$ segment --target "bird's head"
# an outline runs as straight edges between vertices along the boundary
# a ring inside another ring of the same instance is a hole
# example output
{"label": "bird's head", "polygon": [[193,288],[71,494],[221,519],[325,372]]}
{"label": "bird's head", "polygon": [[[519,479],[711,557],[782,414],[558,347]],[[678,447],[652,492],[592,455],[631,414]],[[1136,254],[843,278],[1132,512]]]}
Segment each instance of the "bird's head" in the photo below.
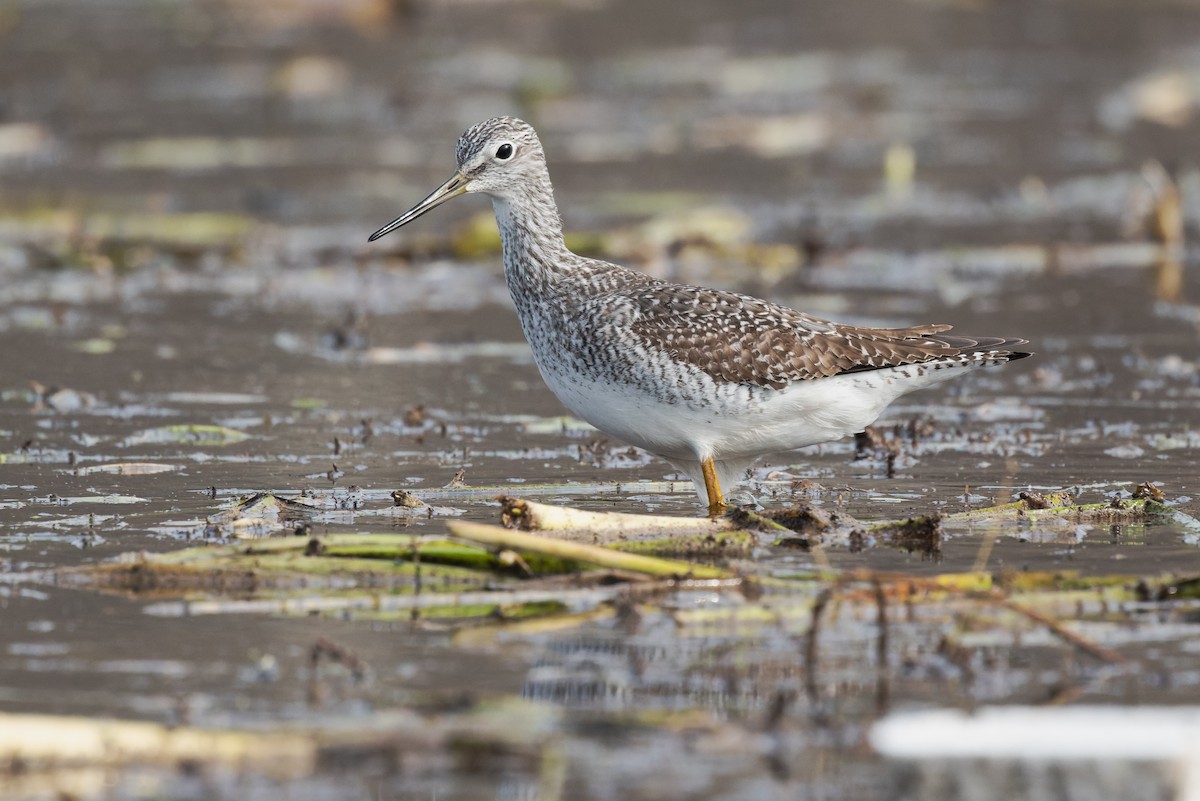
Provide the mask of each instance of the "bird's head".
{"label": "bird's head", "polygon": [[541,180],[546,172],[545,157],[541,144],[533,127],[521,120],[511,117],[496,117],[477,124],[464,132],[458,141],[456,151],[458,169],[453,176],[411,209],[371,235],[370,242],[377,239],[457,196],[468,193],[484,193],[498,199],[509,200],[532,182]]}

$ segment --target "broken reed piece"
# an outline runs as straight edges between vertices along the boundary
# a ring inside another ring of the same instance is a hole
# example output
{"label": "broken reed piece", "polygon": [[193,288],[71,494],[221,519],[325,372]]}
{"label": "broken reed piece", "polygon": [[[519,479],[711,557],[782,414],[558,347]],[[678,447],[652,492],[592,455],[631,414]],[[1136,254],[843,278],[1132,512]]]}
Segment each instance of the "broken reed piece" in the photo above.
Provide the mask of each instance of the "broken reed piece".
{"label": "broken reed piece", "polygon": [[498,526],[460,521],[448,521],[447,526],[454,536],[479,544],[522,552],[532,552],[610,569],[634,572],[652,576],[707,579],[735,578],[736,574],[730,570],[712,566],[626,553],[607,548],[520,532]]}

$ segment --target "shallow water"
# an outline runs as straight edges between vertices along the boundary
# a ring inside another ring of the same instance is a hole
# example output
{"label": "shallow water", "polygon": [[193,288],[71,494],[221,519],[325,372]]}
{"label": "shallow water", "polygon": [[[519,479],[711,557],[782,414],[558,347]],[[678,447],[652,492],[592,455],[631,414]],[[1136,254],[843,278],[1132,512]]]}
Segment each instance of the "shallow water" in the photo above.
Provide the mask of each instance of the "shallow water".
{"label": "shallow water", "polygon": [[[829,623],[818,699],[802,693],[801,621],[759,631],[745,622],[687,623],[687,615],[736,603],[718,592],[680,592],[663,612],[465,646],[448,621],[242,615],[176,618],[145,614],[151,599],[79,591],[54,582],[50,570],[228,537],[214,516],[251,491],[316,492],[329,500],[312,531],[442,532],[448,517],[494,522],[499,491],[595,509],[697,515],[692,487],[664,464],[571,421],[540,382],[511,311],[495,255],[474,255],[465,224],[487,204],[465,199],[372,246],[364,237],[446,177],[457,132],[490,113],[516,111],[540,127],[569,229],[596,234],[593,247],[663,276],[750,291],[831,318],[874,325],[945,321],[968,333],[1024,335],[1038,356],[896,404],[881,424],[906,440],[891,476],[883,458],[857,459],[850,441],[770,457],[757,464],[748,489],[769,507],[801,498],[874,520],[1008,502],[1019,490],[1067,488],[1091,503],[1153,481],[1181,511],[1200,517],[1200,380],[1196,249],[1185,250],[1179,291],[1143,218],[1153,200],[1141,163],[1152,156],[1174,169],[1190,234],[1200,221],[1200,176],[1193,167],[1200,51],[1196,12],[1185,5],[898,3],[752,4],[516,3],[148,6],[135,2],[13,5],[0,28],[0,182],[0,709],[252,727],[282,721],[321,725],[403,707],[434,711],[512,694],[550,704],[567,765],[563,798],[888,797],[886,767],[861,741],[877,710],[874,611],[849,605]],[[975,644],[987,665],[966,669],[938,645],[976,612],[934,607],[892,626],[891,707],[1046,702],[1067,688],[1097,703],[1198,703],[1195,614],[1184,607],[1148,614],[1133,627],[1093,623],[1092,636],[1136,658],[1137,670],[1115,671],[1073,655],[1042,632]],[[936,556],[883,547],[825,552],[832,566],[930,575],[980,569],[1141,576],[1195,572],[1198,533],[1179,523],[1130,526],[951,526]],[[482,773],[440,762],[420,771],[359,770],[349,783],[334,770],[291,782],[290,797],[469,798],[541,798],[546,766],[502,763]],[[110,797],[279,797],[261,776],[182,776],[148,769],[109,775]],[[311,661],[319,637],[345,645],[371,667],[366,680]],[[756,558],[768,572],[811,571],[814,554],[770,548]],[[648,727],[627,717],[647,709],[698,712],[695,726]],[[412,489],[438,508],[432,517],[395,510],[391,490]],[[14,797],[46,797],[38,787],[10,785]]]}

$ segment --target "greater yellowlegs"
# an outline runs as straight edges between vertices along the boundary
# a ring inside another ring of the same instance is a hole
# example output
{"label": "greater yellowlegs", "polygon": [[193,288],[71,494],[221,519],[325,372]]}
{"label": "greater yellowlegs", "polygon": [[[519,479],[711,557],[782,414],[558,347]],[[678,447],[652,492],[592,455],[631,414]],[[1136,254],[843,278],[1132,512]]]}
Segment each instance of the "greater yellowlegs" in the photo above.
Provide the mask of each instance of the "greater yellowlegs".
{"label": "greater yellowlegs", "polygon": [[1030,355],[1016,349],[1025,339],[948,336],[949,325],[933,324],[895,330],[835,324],[743,294],[665,282],[617,265],[576,255],[566,247],[542,146],[532,126],[512,117],[497,117],[469,128],[457,142],[457,172],[418,204],[370,236],[372,242],[460,194],[482,192],[491,197],[500,232],[507,285],[544,382],[568,409],[604,432],[668,460],[693,480],[700,498],[714,514],[726,507],[721,487],[735,483],[752,462],[764,454],[821,443],[864,430],[895,398],[979,367],[1000,364]]}

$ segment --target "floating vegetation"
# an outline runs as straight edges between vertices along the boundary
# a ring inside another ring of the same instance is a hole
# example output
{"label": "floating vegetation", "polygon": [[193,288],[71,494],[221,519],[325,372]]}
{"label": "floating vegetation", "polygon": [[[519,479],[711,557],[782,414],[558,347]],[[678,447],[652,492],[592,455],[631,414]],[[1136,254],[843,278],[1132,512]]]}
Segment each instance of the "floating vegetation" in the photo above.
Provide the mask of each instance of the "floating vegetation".
{"label": "floating vegetation", "polygon": [[126,438],[122,444],[126,447],[133,447],[151,444],[170,444],[204,446],[220,446],[239,443],[251,438],[245,432],[219,425],[205,424],[179,424],[147,429]]}
{"label": "floating vegetation", "polygon": [[[1055,593],[1122,586],[1125,599],[1151,594],[1143,578],[1127,576],[1089,579],[1066,573],[995,577],[979,572],[960,584],[951,573],[933,581],[852,570],[841,574],[820,557],[820,573],[789,580],[747,559],[763,547],[847,548],[855,552],[878,542],[928,554],[941,548],[944,526],[1035,521],[1043,525],[1142,523],[1160,517],[1200,529],[1200,523],[1148,496],[1162,492],[1146,482],[1129,499],[1075,506],[1067,493],[1026,493],[1010,504],[958,513],[863,524],[845,514],[830,514],[806,504],[760,514],[738,509],[719,519],[587,512],[507,496],[500,499],[503,527],[457,520],[445,523],[448,537],[426,534],[309,534],[306,524],[294,525],[297,535],[194,547],[162,554],[129,554],[118,560],[63,571],[59,579],[73,586],[94,586],[156,596],[201,593],[265,594],[262,601],[194,601],[179,609],[218,611],[414,610],[435,607],[445,614],[461,606],[471,618],[482,608],[508,608],[556,599],[575,607],[614,600],[619,585],[658,582],[742,593],[760,584],[774,592],[808,586],[821,575],[834,577],[835,584],[868,582],[914,588],[927,585],[971,593],[1011,592],[1032,593],[1039,604]],[[322,504],[309,498],[287,500],[270,493],[257,493],[209,518],[210,525],[269,530],[290,527],[319,511]],[[687,562],[663,555],[688,555]]]}
{"label": "floating vegetation", "polygon": [[1193,535],[1200,535],[1200,521],[1177,509],[1164,504],[1162,491],[1153,485],[1144,483],[1136,488],[1133,496],[1127,499],[1116,497],[1106,503],[1074,504],[1067,493],[1051,493],[1044,496],[1038,493],[1022,493],[1022,498],[1009,504],[948,514],[942,519],[943,525],[952,526],[964,524],[1027,522],[1039,526],[1063,527],[1081,524],[1114,525],[1157,521],[1174,523]]}
{"label": "floating vegetation", "polygon": [[416,764],[438,760],[447,753],[469,759],[486,753],[491,759],[513,759],[535,765],[549,757],[562,715],[550,707],[513,698],[471,706],[454,714],[400,710],[370,716],[347,728],[280,724],[248,730],[98,718],[0,713],[0,788],[19,775],[23,793],[56,787],[56,776],[74,775],[76,790],[89,796],[104,789],[103,772],[135,765],[147,773],[147,781],[163,781],[156,771],[203,770],[218,775],[254,771],[276,782],[300,781],[326,769],[411,760]]}
{"label": "floating vegetation", "polygon": [[115,462],[110,463],[91,465],[81,465],[75,468],[75,472],[79,475],[105,474],[122,475],[150,475],[171,472],[179,469],[177,465],[149,462]]}

